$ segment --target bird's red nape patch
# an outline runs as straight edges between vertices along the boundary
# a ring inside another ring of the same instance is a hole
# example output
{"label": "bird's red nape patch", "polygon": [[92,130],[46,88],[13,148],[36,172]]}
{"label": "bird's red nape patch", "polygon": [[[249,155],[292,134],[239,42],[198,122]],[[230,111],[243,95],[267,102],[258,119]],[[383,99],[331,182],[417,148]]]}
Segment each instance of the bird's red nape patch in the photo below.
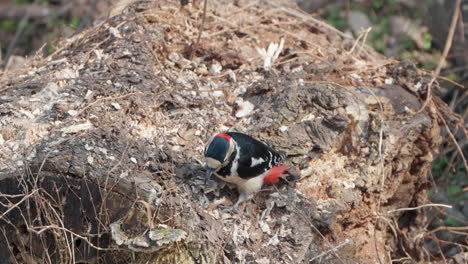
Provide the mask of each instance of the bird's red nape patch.
{"label": "bird's red nape patch", "polygon": [[276,183],[278,182],[280,177],[285,177],[290,175],[284,172],[289,168],[287,166],[283,165],[280,166],[275,166],[273,167],[268,171],[266,176],[264,177],[263,182],[265,184],[272,183]]}
{"label": "bird's red nape patch", "polygon": [[216,137],[222,137],[228,140],[229,142],[231,138],[228,134],[224,133],[220,133],[215,136]]}

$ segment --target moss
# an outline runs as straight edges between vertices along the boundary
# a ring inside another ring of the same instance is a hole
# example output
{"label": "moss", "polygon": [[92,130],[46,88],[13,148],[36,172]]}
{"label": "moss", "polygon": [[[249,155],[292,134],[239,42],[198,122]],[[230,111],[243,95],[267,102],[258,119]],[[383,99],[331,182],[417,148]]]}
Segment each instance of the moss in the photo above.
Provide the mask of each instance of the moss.
{"label": "moss", "polygon": [[346,21],[344,17],[341,14],[341,8],[340,8],[337,6],[331,5],[331,6],[327,8],[327,13],[326,18],[327,22],[334,26],[336,28],[341,30],[345,29],[346,25]]}
{"label": "moss", "polygon": [[423,49],[425,50],[429,50],[431,49],[432,39],[432,35],[429,33],[426,32],[422,34],[423,42]]}
{"label": "moss", "polygon": [[418,67],[421,68],[423,68],[429,70],[434,70],[437,66],[438,62],[437,62],[433,60],[427,60],[425,61],[424,61],[420,63],[418,63]]}
{"label": "moss", "polygon": [[386,47],[385,39],[385,35],[387,35],[390,33],[389,24],[389,19],[388,17],[384,17],[380,19],[372,19],[373,16],[370,16],[372,22],[374,20],[377,24],[374,25],[372,30],[370,33],[370,37],[368,41],[370,45],[372,45],[378,52],[382,53],[385,51]]}
{"label": "moss", "polygon": [[408,50],[414,50],[415,48],[415,44],[413,40],[407,35],[405,35],[399,40],[399,43],[398,47],[399,53],[402,53]]}
{"label": "moss", "polygon": [[5,31],[3,32],[7,32],[14,33],[15,32],[18,26],[18,21],[11,19],[3,19],[1,20],[0,21],[0,30]]}

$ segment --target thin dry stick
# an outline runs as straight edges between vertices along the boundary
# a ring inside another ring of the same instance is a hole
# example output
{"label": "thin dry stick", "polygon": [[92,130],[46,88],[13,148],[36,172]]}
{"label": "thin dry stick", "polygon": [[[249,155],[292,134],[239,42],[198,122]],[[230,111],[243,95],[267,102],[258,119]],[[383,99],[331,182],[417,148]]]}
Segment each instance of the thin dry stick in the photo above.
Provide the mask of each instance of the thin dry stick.
{"label": "thin dry stick", "polygon": [[26,195],[28,194],[18,194],[12,195],[8,194],[0,193],[0,197],[15,198],[22,197]]}
{"label": "thin dry stick", "polygon": [[198,48],[201,38],[204,28],[204,26],[206,18],[207,8],[207,4],[208,0],[204,0],[204,5],[202,17],[202,21],[199,27],[199,30],[197,40],[192,48],[190,55],[189,60],[192,60],[193,56],[195,52]]}
{"label": "thin dry stick", "polygon": [[154,228],[154,224],[152,214],[151,205],[147,202],[143,200],[139,200],[137,201],[141,203],[145,206],[147,215],[147,223],[149,228],[152,229]]}
{"label": "thin dry stick", "polygon": [[11,207],[0,216],[0,220],[1,219],[12,210],[17,207],[26,200],[33,195],[39,190],[37,189],[36,189],[30,193],[27,195],[26,195],[18,202]]}
{"label": "thin dry stick", "polygon": [[363,36],[362,32],[361,34],[359,34],[357,38],[355,40],[352,47],[348,52],[348,54],[352,54],[354,51],[354,50],[362,37],[363,37]]}
{"label": "thin dry stick", "polygon": [[320,258],[332,252],[333,251],[335,251],[340,248],[346,245],[350,242],[347,238],[344,242],[331,249],[328,250],[310,259],[309,262],[311,262],[316,259]]}
{"label": "thin dry stick", "polygon": [[432,234],[431,237],[431,238],[436,240],[437,242],[450,245],[455,245],[465,249],[468,250],[468,246],[463,244],[462,244],[452,241],[440,239],[438,238]]}
{"label": "thin dry stick", "polygon": [[441,226],[428,232],[427,234],[432,234],[437,232],[441,230],[450,231],[448,232],[455,230],[468,230],[468,226],[453,227],[447,226]]}
{"label": "thin dry stick", "polygon": [[55,229],[67,232],[79,238],[84,240],[88,245],[98,250],[108,251],[113,250],[120,250],[117,248],[104,248],[96,246],[86,237],[80,235],[66,228],[55,225],[50,225],[46,226],[39,226],[27,227],[27,229],[39,235],[40,234],[47,230],[51,229]]}
{"label": "thin dry stick", "polygon": [[440,72],[442,68],[444,62],[452,45],[457,22],[460,11],[461,0],[457,0],[455,4],[454,13],[452,17],[452,19],[449,31],[443,52],[436,69],[431,80],[430,81],[427,87],[427,94],[426,99],[423,105],[417,112],[418,113],[422,112],[430,101],[432,93],[432,86]]}
{"label": "thin dry stick", "polygon": [[377,215],[378,218],[384,221],[385,221],[392,231],[395,238],[399,236],[398,235],[396,228],[398,228],[398,224],[397,223],[393,224],[392,221],[392,219],[386,217],[381,215]]}
{"label": "thin dry stick", "polygon": [[366,30],[365,30],[363,38],[361,42],[362,44],[360,46],[358,51],[356,55],[360,55],[364,47],[365,47],[369,32],[372,30],[372,27],[370,27]]}
{"label": "thin dry stick", "polygon": [[[0,230],[3,235],[5,239],[4,241],[6,241],[6,247],[7,247],[10,254],[10,256],[15,256],[15,254],[12,249],[11,243],[8,238],[6,234],[5,227]],[[10,258],[10,262],[11,260],[12,259],[14,260],[16,264],[18,264],[18,259],[17,261],[16,257],[14,258]]]}
{"label": "thin dry stick", "polygon": [[352,47],[348,53],[348,54],[352,54],[359,43],[362,43],[359,48],[359,50],[356,55],[359,55],[362,51],[362,49],[365,45],[368,35],[368,34],[372,29],[372,27],[369,27],[361,32],[356,39]]}
{"label": "thin dry stick", "polygon": [[441,204],[426,204],[415,207],[407,208],[402,208],[391,210],[390,210],[386,213],[391,213],[403,211],[407,211],[416,210],[426,207],[437,207],[452,208],[452,206],[451,205]]}
{"label": "thin dry stick", "polygon": [[[72,245],[72,236],[70,239],[67,235],[66,232],[62,232],[64,233],[65,240],[66,246],[67,244],[67,249],[69,253],[69,257],[72,259],[70,260],[71,262],[74,258],[74,248]],[[60,222],[61,226],[65,229],[65,226],[63,221],[64,217],[60,215],[59,214],[51,204],[44,201],[44,204],[49,206],[51,212],[55,215],[56,219]],[[50,222],[52,222],[52,218],[50,218]],[[57,187],[56,190],[58,193]]]}
{"label": "thin dry stick", "polygon": [[[466,221],[466,220],[456,216],[457,215],[451,215],[444,210],[440,209],[441,208],[436,207],[437,213],[443,216],[448,217],[450,217],[449,216],[453,218],[464,225],[468,226],[468,221]],[[441,219],[439,215],[435,215],[434,218],[438,218],[439,220]]]}
{"label": "thin dry stick", "polygon": [[465,41],[464,33],[465,31],[464,25],[463,14],[462,10],[459,10],[459,19],[460,35],[460,39],[463,44]]}
{"label": "thin dry stick", "polygon": [[457,141],[457,140],[451,131],[448,125],[443,117],[439,112],[438,114],[444,125],[447,131],[447,132],[455,145],[464,163],[465,170],[466,170],[468,174],[468,166],[467,161],[464,155],[463,151]]}
{"label": "thin dry stick", "polygon": [[[97,218],[101,220],[101,216],[107,216],[103,214],[105,213],[104,212],[107,208],[107,202],[106,204],[107,199],[110,194],[111,191],[115,185],[108,189],[109,179],[111,175],[110,175],[113,169],[117,168],[122,162],[127,153],[129,146],[129,142],[127,141],[123,152],[118,162],[107,173],[103,188],[104,192],[103,194],[101,193],[102,189],[100,187],[99,191],[101,194],[102,199],[101,200],[101,204],[99,208],[99,213]],[[100,235],[102,225],[98,225],[98,227],[97,231]],[[118,180],[117,181],[116,179],[115,184],[117,184]],[[110,219],[105,219],[109,221],[110,223]],[[99,242],[98,240],[98,244],[99,246]]]}

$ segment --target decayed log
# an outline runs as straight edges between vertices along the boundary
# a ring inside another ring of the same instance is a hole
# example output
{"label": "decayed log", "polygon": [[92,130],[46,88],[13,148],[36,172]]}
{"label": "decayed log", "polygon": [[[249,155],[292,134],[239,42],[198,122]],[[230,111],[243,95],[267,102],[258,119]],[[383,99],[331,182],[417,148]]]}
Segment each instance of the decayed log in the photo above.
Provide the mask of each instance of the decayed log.
{"label": "decayed log", "polygon": [[[320,23],[287,6],[257,2],[236,6],[230,1],[210,3],[201,41],[192,53],[203,11],[189,5],[180,10],[176,2],[135,3],[116,11],[116,15],[67,41],[50,58],[34,58],[24,70],[4,74],[1,82],[0,231],[0,261],[34,262],[178,263],[307,263],[320,260],[324,263],[388,263],[391,259],[408,254],[416,259],[425,259],[420,240],[410,240],[421,230],[425,215],[417,211],[405,213],[393,209],[424,204],[428,187],[426,175],[439,140],[439,130],[432,101],[420,112],[428,80],[411,65],[388,60]],[[204,145],[213,133],[227,129],[245,132],[289,154],[287,162],[302,178],[296,182],[267,186],[237,214],[222,210],[216,205],[236,198],[237,192],[224,183],[212,181],[203,187],[201,164]],[[258,50],[270,43],[278,43],[284,37],[284,48],[269,70]],[[316,257],[337,245],[341,245],[336,251]]]}

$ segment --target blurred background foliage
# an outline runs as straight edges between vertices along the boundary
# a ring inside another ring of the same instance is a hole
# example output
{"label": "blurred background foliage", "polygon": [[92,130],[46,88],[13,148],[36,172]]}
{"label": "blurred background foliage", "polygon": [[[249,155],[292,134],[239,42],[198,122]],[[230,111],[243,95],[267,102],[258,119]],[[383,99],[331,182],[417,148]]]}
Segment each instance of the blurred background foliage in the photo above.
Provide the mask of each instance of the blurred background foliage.
{"label": "blurred background foliage", "polygon": [[52,53],[56,49],[60,39],[71,36],[80,31],[91,24],[96,16],[100,15],[99,9],[104,10],[110,3],[109,1],[87,0],[0,0],[0,61],[5,67],[11,55],[18,56],[29,56],[33,55],[40,50],[44,56]]}
{"label": "blurred background foliage", "polygon": [[[446,40],[456,0],[296,0],[297,4],[306,12],[320,17],[343,32],[357,37],[367,29],[372,28],[366,41],[379,52],[387,56],[402,60],[409,60],[422,69],[433,71],[439,62]],[[9,67],[20,67],[25,56],[32,56],[37,53],[44,55],[50,54],[59,47],[61,38],[69,37],[90,25],[98,18],[105,19],[107,10],[112,1],[108,0],[0,0],[0,70],[5,70]],[[428,229],[436,230],[435,236],[427,239],[426,246],[435,257],[440,257],[442,251],[445,256],[452,256],[466,249],[461,246],[468,244],[466,232],[454,232],[449,227],[468,227],[468,178],[462,156],[446,132],[442,130],[444,140],[430,175],[433,185],[430,195],[431,202],[453,205],[453,209],[428,209],[429,224]],[[468,40],[468,0],[463,0],[452,48],[444,64],[441,74],[447,81],[439,79],[441,90],[436,92],[465,123],[451,128],[465,157],[468,156],[468,138],[465,125],[468,118]],[[439,243],[443,240],[454,243]],[[244,6],[249,1],[244,0]]]}

